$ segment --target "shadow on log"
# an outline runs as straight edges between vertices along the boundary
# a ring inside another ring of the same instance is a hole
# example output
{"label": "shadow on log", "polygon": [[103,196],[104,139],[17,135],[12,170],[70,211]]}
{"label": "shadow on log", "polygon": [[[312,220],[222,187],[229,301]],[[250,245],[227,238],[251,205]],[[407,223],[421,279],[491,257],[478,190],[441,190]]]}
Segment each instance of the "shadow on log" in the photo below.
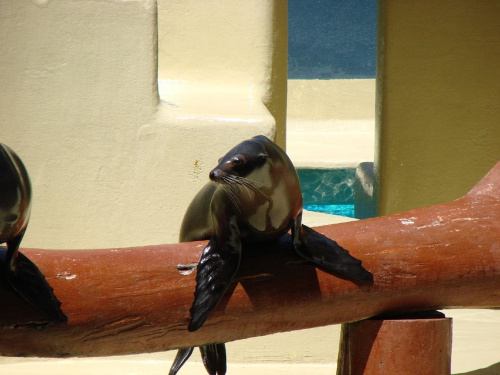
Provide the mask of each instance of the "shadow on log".
{"label": "shadow on log", "polygon": [[232,294],[228,295],[225,310],[216,309],[203,327],[191,334],[187,330],[196,274],[180,270],[177,266],[197,263],[205,242],[98,250],[55,250],[22,249],[23,253],[39,267],[61,301],[63,310],[68,316],[68,323],[49,323],[28,304],[5,288],[0,287],[0,354],[5,355],[57,356],[95,356],[158,351],[213,342],[223,342],[280,332],[358,320],[385,313],[457,307],[477,307],[484,308],[500,306],[500,162],[467,195],[455,201],[383,217],[314,228],[350,251],[375,277],[372,285],[359,285],[327,273],[296,257],[292,250],[289,236],[284,237],[279,244],[260,246],[244,258]]}

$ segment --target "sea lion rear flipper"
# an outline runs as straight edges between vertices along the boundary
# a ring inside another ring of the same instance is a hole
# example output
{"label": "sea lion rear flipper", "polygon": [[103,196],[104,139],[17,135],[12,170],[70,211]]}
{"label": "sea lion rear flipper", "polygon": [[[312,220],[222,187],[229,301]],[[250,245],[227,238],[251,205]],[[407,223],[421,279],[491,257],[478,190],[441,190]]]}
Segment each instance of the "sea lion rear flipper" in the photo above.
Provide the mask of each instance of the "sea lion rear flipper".
{"label": "sea lion rear flipper", "polygon": [[219,344],[211,344],[203,346],[200,346],[200,350],[205,368],[210,375],[224,375],[226,372],[226,352],[224,342]]}
{"label": "sea lion rear flipper", "polygon": [[292,227],[292,232],[294,247],[298,254],[320,266],[332,271],[339,273],[350,278],[365,282],[373,281],[373,275],[361,265],[362,262],[350,255],[348,251],[343,248],[336,242],[306,226],[301,224],[301,217],[299,216]]}
{"label": "sea lion rear flipper", "polygon": [[203,251],[197,267],[196,286],[194,294],[195,298],[190,310],[191,316],[191,320],[188,326],[188,330],[192,332],[201,327],[218,303],[230,285],[239,267],[241,256],[241,245],[238,229],[234,219],[229,221],[229,226],[227,235],[223,242],[224,246],[219,245],[219,240],[214,234]]}
{"label": "sea lion rear flipper", "polygon": [[189,358],[191,355],[193,351],[194,347],[188,347],[190,348],[185,348],[179,349],[171,367],[169,373],[169,375],[176,375],[177,373],[184,364]]}
{"label": "sea lion rear flipper", "polygon": [[9,285],[22,297],[28,302],[46,315],[50,319],[62,322],[66,322],[67,318],[60,308],[61,303],[54,294],[53,290],[47,282],[44,276],[40,271],[37,266],[21,253],[17,252],[17,258],[15,262],[16,266],[16,270],[6,269],[6,278]]}

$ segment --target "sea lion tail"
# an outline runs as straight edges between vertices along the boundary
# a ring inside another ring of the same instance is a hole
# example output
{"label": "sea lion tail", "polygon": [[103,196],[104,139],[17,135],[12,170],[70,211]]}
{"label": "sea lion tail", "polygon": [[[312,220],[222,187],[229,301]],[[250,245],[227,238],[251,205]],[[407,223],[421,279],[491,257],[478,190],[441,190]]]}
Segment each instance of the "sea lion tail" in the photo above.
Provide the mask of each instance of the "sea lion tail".
{"label": "sea lion tail", "polygon": [[54,294],[52,288],[47,282],[45,278],[36,265],[20,252],[18,252],[16,262],[17,271],[5,270],[5,277],[8,284],[22,297],[28,302],[52,320],[63,322],[67,322],[67,317],[62,311],[60,307],[61,303]]}
{"label": "sea lion tail", "polygon": [[169,375],[176,375],[177,373],[184,364],[189,358],[191,355],[193,351],[194,347],[189,347],[187,348],[183,348],[179,349],[171,367],[169,373]]}
{"label": "sea lion tail", "polygon": [[226,362],[226,351],[224,342],[219,344],[211,344],[203,346],[200,346],[200,350],[202,357],[203,362],[207,371],[211,375],[225,375],[227,367]]}

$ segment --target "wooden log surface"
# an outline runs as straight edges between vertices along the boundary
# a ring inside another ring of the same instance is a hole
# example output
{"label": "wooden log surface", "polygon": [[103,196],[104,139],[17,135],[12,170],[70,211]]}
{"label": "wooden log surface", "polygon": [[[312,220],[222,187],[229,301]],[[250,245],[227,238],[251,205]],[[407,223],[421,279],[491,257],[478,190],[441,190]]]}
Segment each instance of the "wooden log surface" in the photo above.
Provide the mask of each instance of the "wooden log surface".
{"label": "wooden log surface", "polygon": [[205,242],[98,250],[56,250],[22,249],[23,253],[36,263],[54,289],[69,322],[60,324],[47,323],[40,314],[4,287],[0,287],[0,354],[5,355],[59,356],[94,356],[157,351],[212,342],[224,342],[256,336],[358,320],[384,313],[457,307],[476,307],[485,308],[500,306],[500,162],[467,195],[455,201],[387,216],[315,228],[335,240],[363,262],[364,266],[373,273],[374,283],[369,285],[356,284],[318,269],[297,257],[291,249],[289,235],[277,245],[265,245],[246,250],[234,289],[227,296],[225,309],[217,309],[201,329],[193,333],[186,330],[195,283],[195,272],[184,274],[178,270],[178,265],[197,263]]}

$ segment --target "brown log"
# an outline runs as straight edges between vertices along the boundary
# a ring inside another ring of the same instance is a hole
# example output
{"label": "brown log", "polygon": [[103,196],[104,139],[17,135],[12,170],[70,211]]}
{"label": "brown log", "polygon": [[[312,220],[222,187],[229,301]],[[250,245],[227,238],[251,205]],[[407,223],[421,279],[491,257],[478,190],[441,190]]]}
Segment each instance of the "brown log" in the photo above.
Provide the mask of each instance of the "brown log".
{"label": "brown log", "polygon": [[107,355],[157,351],[212,342],[224,342],[273,333],[359,320],[383,313],[458,307],[500,307],[500,162],[468,195],[455,201],[383,217],[315,228],[320,232],[336,240],[373,273],[374,281],[372,285],[359,285],[320,270],[295,256],[288,239],[277,245],[261,246],[246,252],[235,288],[227,296],[227,305],[224,311],[216,310],[202,328],[191,334],[186,329],[195,284],[194,273],[183,275],[177,270],[177,265],[196,263],[206,242],[99,250],[77,250],[65,251],[22,249],[23,253],[38,265],[62,303],[62,308],[69,318],[65,324],[47,324],[41,315],[5,288],[0,287],[0,353],[4,355],[77,356]]}

